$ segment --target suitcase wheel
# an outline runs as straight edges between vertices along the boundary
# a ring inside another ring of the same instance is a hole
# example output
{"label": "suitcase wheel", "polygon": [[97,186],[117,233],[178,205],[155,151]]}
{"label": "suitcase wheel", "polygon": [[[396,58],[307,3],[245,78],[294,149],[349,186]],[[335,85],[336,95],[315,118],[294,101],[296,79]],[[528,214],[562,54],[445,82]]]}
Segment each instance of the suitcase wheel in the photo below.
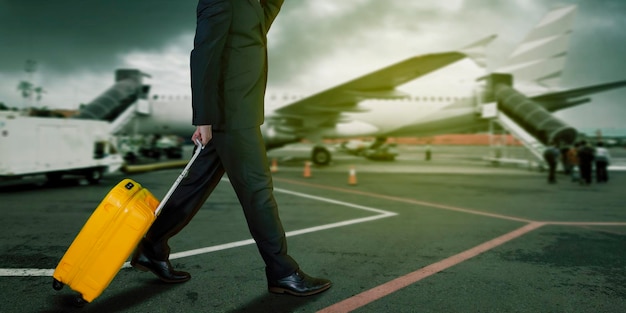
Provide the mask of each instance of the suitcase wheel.
{"label": "suitcase wheel", "polygon": [[64,284],[58,280],[57,279],[53,279],[53,289],[59,291],[57,290],[61,290],[63,288]]}
{"label": "suitcase wheel", "polygon": [[87,301],[83,299],[81,295],[79,295],[74,298],[73,305],[76,307],[84,307],[87,302]]}

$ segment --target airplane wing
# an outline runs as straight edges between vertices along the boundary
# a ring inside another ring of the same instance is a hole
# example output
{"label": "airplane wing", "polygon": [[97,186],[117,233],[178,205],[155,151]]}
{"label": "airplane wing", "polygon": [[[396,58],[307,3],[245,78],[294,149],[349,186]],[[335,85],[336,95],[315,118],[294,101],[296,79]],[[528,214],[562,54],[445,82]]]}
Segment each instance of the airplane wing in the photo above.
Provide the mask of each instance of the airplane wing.
{"label": "airplane wing", "polygon": [[312,129],[317,129],[321,126],[331,127],[341,121],[341,113],[363,111],[358,106],[359,102],[365,99],[389,99],[404,98],[409,95],[395,89],[396,87],[466,58],[470,58],[480,66],[484,64],[486,46],[495,39],[497,35],[491,35],[455,51],[429,54],[413,57],[365,75],[331,88],[294,102],[275,110],[268,120],[276,130],[288,133],[302,135]]}
{"label": "airplane wing", "polygon": [[588,102],[591,100],[588,98],[580,98],[587,95],[626,86],[626,80],[595,85],[555,92],[532,97],[530,98],[542,104],[546,110],[553,112]]}
{"label": "airplane wing", "polygon": [[395,87],[462,59],[466,56],[458,52],[447,52],[414,57],[392,65],[337,86],[292,103],[277,110],[276,113],[287,116],[292,115],[300,116],[322,112],[335,113],[339,111],[347,111],[359,101],[366,98],[401,98],[407,95],[397,91]]}
{"label": "airplane wing", "polygon": [[267,121],[284,132],[302,134],[312,129],[318,129],[320,125],[331,126],[339,122],[341,113],[361,111],[357,105],[360,101],[370,98],[382,99],[405,98],[406,94],[395,89],[398,86],[460,60],[466,58],[466,54],[459,52],[445,52],[413,57],[347,82],[291,103],[276,110],[272,116]]}

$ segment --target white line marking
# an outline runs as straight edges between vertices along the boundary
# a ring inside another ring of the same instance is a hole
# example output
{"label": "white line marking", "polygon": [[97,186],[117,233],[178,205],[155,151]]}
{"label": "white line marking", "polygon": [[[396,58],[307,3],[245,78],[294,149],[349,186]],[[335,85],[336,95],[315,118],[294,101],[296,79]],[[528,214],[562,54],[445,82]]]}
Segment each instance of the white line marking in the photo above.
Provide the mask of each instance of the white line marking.
{"label": "white line marking", "polygon": [[[391,213],[389,214],[384,214],[339,222],[330,224],[322,225],[304,229],[286,232],[286,237],[291,237],[299,235],[333,228],[346,226],[375,220],[397,215],[396,213]],[[220,245],[174,253],[170,255],[170,259],[175,259],[187,257],[202,254],[248,245],[256,243],[253,239],[244,240]],[[125,262],[124,267],[130,267],[129,262]]]}
{"label": "white line marking", "polygon": [[[289,237],[340,227],[372,221],[397,215],[397,213],[359,205],[355,204],[307,194],[287,190],[278,188],[275,188],[274,191],[288,194],[299,197],[315,200],[367,211],[377,213],[377,215],[328,224],[287,232],[285,236]],[[256,242],[252,239],[239,241],[208,247],[185,251],[171,254],[169,259],[176,259],[208,253],[249,245]],[[21,269],[0,269],[0,277],[11,276],[15,277],[34,276],[52,276],[55,269]],[[121,268],[130,268],[130,262],[125,262]]]}
{"label": "white line marking", "polygon": [[52,276],[55,269],[37,269],[17,268],[12,269],[0,269],[0,277],[18,277],[39,276]]}
{"label": "white line marking", "polygon": [[368,211],[375,212],[381,214],[386,214],[397,215],[397,213],[382,210],[364,206],[354,204],[346,202],[320,197],[292,191],[287,190],[278,188],[275,188],[275,191],[281,192],[305,198],[326,202],[354,208]]}

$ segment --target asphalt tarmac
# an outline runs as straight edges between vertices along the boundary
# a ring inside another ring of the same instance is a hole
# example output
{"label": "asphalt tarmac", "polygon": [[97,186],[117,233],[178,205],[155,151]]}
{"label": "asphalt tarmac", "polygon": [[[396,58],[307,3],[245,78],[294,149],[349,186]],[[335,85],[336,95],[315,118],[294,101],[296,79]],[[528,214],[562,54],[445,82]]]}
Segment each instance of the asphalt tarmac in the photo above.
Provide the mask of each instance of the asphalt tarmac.
{"label": "asphalt tarmac", "polygon": [[[171,240],[173,265],[192,274],[190,282],[175,285],[163,284],[151,274],[124,267],[102,295],[81,309],[71,304],[76,294],[67,287],[58,292],[52,288],[52,271],[84,223],[111,187],[125,177],[133,178],[161,198],[180,172],[178,168],[128,174],[118,173],[106,175],[99,185],[88,185],[82,180],[68,179],[52,187],[37,179],[0,186],[0,312],[396,312],[626,312],[626,209],[624,191],[626,172],[612,171],[607,184],[581,185],[560,174],[557,184],[547,184],[546,173],[518,167],[494,166],[464,154],[456,159],[436,152],[432,161],[426,162],[418,152],[404,155],[395,162],[377,162],[354,157],[339,157],[328,167],[311,166],[311,177],[303,178],[303,161],[278,159],[278,171],[274,173],[275,195],[287,234],[290,253],[307,273],[331,279],[334,287],[312,298],[270,294],[267,290],[262,260],[250,238],[238,201],[228,182],[224,180],[186,228]],[[355,172],[356,185],[349,184],[351,167]]]}

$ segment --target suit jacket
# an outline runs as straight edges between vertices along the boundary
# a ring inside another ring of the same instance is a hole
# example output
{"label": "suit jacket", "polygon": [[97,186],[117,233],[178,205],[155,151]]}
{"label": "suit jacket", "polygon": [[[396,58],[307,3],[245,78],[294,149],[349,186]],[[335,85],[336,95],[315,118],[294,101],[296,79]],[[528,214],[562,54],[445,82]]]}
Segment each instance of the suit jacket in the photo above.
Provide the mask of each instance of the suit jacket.
{"label": "suit jacket", "polygon": [[197,27],[190,61],[193,116],[191,121],[195,125],[212,125],[215,130],[237,129],[257,127],[264,122],[264,97],[267,79],[267,58],[266,35],[281,7],[284,0],[200,0],[197,7]]}

